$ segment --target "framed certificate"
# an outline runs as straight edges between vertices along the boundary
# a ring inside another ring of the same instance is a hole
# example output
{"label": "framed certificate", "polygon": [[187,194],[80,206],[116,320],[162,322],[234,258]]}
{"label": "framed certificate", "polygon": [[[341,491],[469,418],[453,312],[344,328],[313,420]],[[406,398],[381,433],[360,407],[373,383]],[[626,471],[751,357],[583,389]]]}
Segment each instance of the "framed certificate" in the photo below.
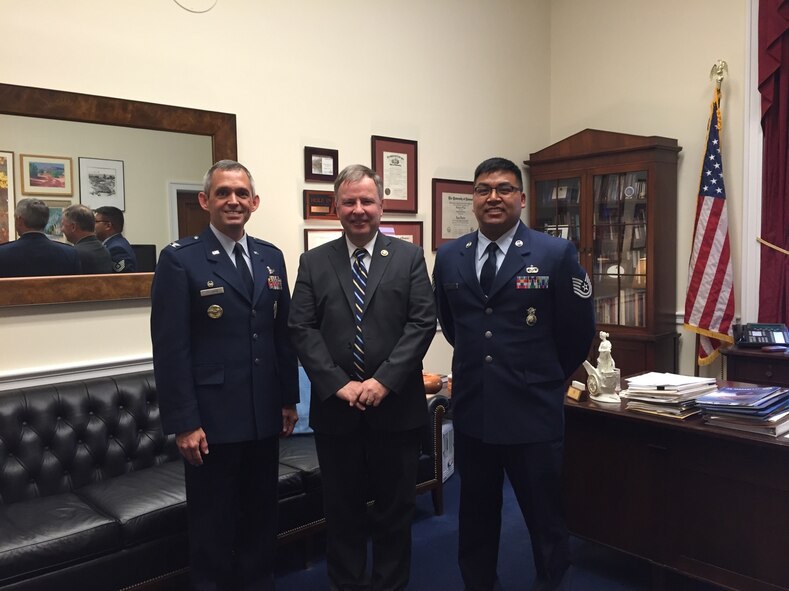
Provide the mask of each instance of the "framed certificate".
{"label": "framed certificate", "polygon": [[304,151],[304,167],[305,181],[332,182],[337,179],[338,171],[338,150],[305,146]]}
{"label": "framed certificate", "polygon": [[417,187],[417,141],[377,136],[372,136],[371,140],[372,156],[372,167],[382,179],[384,188],[384,200],[383,207],[385,212],[414,213],[418,212]]}
{"label": "framed certificate", "polygon": [[304,230],[304,249],[306,251],[341,237],[344,234],[342,228],[320,229],[312,229],[308,228]]}
{"label": "framed certificate", "polygon": [[390,222],[382,220],[379,227],[379,231],[386,235],[395,237],[412,243],[421,247],[423,244],[423,224],[421,221],[417,222]]}
{"label": "framed certificate", "polygon": [[432,183],[432,216],[433,220],[432,237],[432,247],[434,251],[443,244],[464,235],[477,229],[478,225],[472,209],[473,197],[473,182],[433,178]]}

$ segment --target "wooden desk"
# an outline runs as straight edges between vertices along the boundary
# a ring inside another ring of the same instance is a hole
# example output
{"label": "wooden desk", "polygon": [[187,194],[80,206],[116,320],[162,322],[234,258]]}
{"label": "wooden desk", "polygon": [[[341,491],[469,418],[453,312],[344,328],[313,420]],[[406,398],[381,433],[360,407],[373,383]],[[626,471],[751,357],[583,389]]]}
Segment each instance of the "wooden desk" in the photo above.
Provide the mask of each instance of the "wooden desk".
{"label": "wooden desk", "polygon": [[781,352],[775,353],[770,353],[755,349],[732,347],[722,352],[726,358],[727,376],[728,380],[774,385],[789,387],[789,355]]}
{"label": "wooden desk", "polygon": [[789,590],[789,560],[785,557],[789,542],[789,440],[708,427],[697,418],[679,421],[626,411],[615,405],[602,405],[592,402],[577,403],[569,400],[565,403],[567,424],[566,435],[565,486],[569,528],[572,533],[646,559],[656,564],[730,588],[752,591]]}

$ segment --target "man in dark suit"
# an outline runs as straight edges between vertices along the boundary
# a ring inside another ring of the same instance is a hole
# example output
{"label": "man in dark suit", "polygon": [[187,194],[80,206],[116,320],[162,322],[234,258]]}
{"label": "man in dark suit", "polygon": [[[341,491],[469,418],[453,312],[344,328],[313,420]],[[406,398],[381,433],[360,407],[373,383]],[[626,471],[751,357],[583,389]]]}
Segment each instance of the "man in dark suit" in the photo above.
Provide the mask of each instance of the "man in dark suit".
{"label": "man in dark suit", "polygon": [[250,590],[273,589],[273,562],[277,523],[278,437],[290,435],[297,419],[298,385],[297,359],[288,337],[287,320],[290,298],[283,255],[274,245],[247,235],[244,226],[260,203],[250,172],[238,162],[226,160],[215,163],[205,175],[204,190],[198,196],[201,207],[209,212],[210,226],[198,236],[180,239],[162,250],[153,281],[151,322],[154,368],[163,426],[166,433],[175,433],[178,447],[184,458],[192,581],[197,590]]}
{"label": "man in dark suit", "polygon": [[[310,423],[313,428],[322,475],[327,526],[327,565],[331,589],[342,590],[372,589],[377,591],[406,589],[410,571],[411,523],[414,511],[420,429],[427,419],[421,362],[436,329],[434,305],[422,249],[405,241],[383,235],[378,230],[383,210],[383,186],[376,173],[363,165],[352,165],[341,171],[335,183],[336,208],[345,236],[304,253],[301,257],[289,320],[292,338],[312,385]],[[372,575],[366,574],[367,538],[372,537]],[[375,499],[368,531],[366,509],[367,498]]]}
{"label": "man in dark suit", "polygon": [[20,239],[0,245],[0,277],[51,276],[80,274],[81,270],[76,250],[71,246],[49,239],[44,232],[49,219],[49,208],[41,199],[27,198],[19,201],[14,210],[15,230]]}
{"label": "man in dark suit", "polygon": [[433,275],[439,322],[454,351],[452,366],[455,464],[461,480],[459,520],[459,564],[467,591],[488,591],[499,588],[496,570],[500,532],[503,476],[508,474],[530,533],[537,576],[533,589],[556,589],[565,583],[569,562],[568,534],[564,518],[560,480],[564,431],[563,408],[565,381],[587,356],[595,330],[590,280],[578,261],[577,249],[571,242],[528,229],[519,219],[525,203],[521,171],[512,161],[494,157],[480,164],[475,171],[473,209],[480,229],[439,248]]}
{"label": "man in dark suit", "polygon": [[137,263],[136,256],[129,242],[122,234],[124,226],[124,214],[119,208],[111,206],[102,206],[94,209],[95,227],[95,235],[109,252],[113,262],[113,271],[117,273],[129,273],[136,272]]}
{"label": "man in dark suit", "polygon": [[92,210],[83,204],[74,204],[64,209],[61,224],[62,231],[68,241],[74,245],[80,260],[81,269],[83,274],[104,274],[113,272],[113,264],[110,254],[97,238],[95,234],[95,219]]}

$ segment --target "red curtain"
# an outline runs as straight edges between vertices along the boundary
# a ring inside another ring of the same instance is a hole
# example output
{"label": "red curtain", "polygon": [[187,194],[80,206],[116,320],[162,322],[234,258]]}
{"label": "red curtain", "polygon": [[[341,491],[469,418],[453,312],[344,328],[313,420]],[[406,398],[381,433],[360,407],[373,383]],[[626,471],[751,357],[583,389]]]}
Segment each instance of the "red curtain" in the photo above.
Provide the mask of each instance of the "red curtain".
{"label": "red curtain", "polygon": [[[787,176],[789,169],[789,0],[760,0],[758,21],[759,31],[759,75],[758,84],[761,95],[761,120],[764,138],[763,151],[762,223],[761,234],[763,239],[783,249],[789,249],[789,183]],[[759,322],[787,322],[789,315],[789,256],[762,244],[761,251],[761,276],[759,296]]]}

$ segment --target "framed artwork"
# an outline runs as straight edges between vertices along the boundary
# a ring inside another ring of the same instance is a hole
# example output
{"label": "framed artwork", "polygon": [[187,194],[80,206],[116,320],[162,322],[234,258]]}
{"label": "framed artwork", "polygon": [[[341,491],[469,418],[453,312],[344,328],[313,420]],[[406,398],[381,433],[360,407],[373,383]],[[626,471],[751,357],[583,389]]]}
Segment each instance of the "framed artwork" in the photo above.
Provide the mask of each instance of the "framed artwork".
{"label": "framed artwork", "polygon": [[64,210],[71,205],[71,200],[54,200],[48,199],[44,201],[49,208],[49,219],[45,227],[44,232],[50,239],[65,243],[68,242],[62,232],[61,225]]}
{"label": "framed artwork", "polygon": [[371,140],[372,156],[372,167],[382,179],[384,188],[384,212],[417,213],[418,209],[417,190],[417,163],[417,141],[377,136],[372,136]]}
{"label": "framed artwork", "polygon": [[552,236],[567,239],[569,239],[569,225],[559,225],[551,227],[550,226],[545,229],[545,233]]}
{"label": "framed artwork", "polygon": [[436,250],[442,245],[477,229],[478,225],[472,209],[473,197],[473,182],[434,178],[432,182],[432,217],[433,221],[432,234],[432,250]]}
{"label": "framed artwork", "polygon": [[304,216],[304,220],[338,220],[334,195],[333,191],[326,191],[310,190],[308,189],[303,191]]}
{"label": "framed artwork", "polygon": [[14,153],[9,151],[0,151],[0,244],[6,243],[14,237],[13,217],[12,213],[15,205],[15,200],[14,161]]}
{"label": "framed artwork", "polygon": [[72,159],[68,157],[47,156],[20,154],[21,189],[22,195],[49,196],[64,196],[69,197],[73,195],[72,178]]}
{"label": "framed artwork", "polygon": [[385,235],[395,237],[412,243],[421,247],[423,244],[423,225],[422,221],[416,222],[409,221],[405,222],[391,222],[382,220],[379,227],[379,231]]}
{"label": "framed artwork", "polygon": [[342,228],[334,228],[330,229],[304,229],[304,249],[306,251],[341,237],[344,234]]}
{"label": "framed artwork", "polygon": [[338,150],[305,146],[304,151],[304,173],[306,181],[332,182],[337,179],[338,171]]}
{"label": "framed artwork", "polygon": [[124,161],[114,160],[79,157],[80,202],[92,209],[102,206],[113,206],[125,211]]}

